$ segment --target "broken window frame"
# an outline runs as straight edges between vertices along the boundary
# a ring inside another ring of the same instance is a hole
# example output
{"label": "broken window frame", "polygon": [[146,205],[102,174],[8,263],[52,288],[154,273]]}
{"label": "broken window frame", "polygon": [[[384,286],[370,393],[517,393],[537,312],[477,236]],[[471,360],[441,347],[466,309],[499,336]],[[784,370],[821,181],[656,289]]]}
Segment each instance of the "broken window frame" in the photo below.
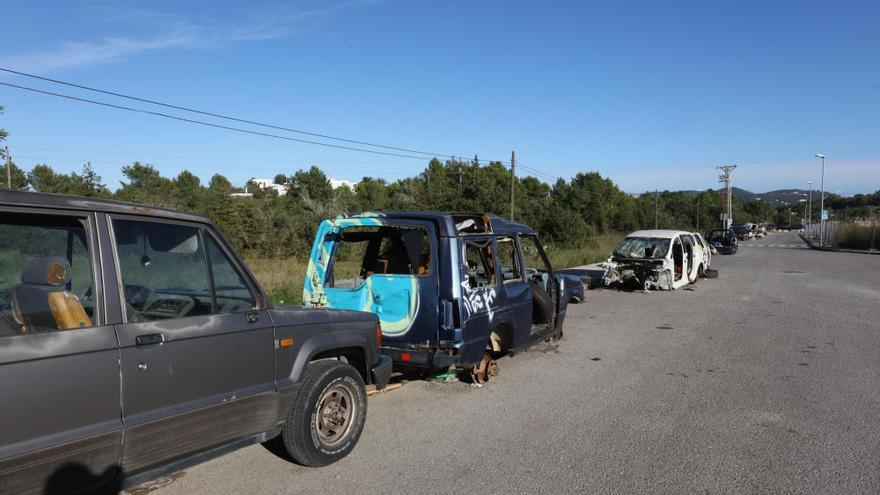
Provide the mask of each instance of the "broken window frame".
{"label": "broken window frame", "polygon": [[520,253],[522,253],[521,257],[523,262],[523,272],[525,273],[529,268],[533,268],[541,272],[541,269],[536,267],[529,267],[525,255],[525,248],[521,245],[525,243],[524,239],[530,239],[536,250],[544,265],[543,270],[549,274],[553,273],[552,266],[540,240],[536,234],[520,234],[516,236],[517,240],[520,245]]}
{"label": "broken window frame", "polygon": [[[471,239],[463,240],[464,248],[462,251],[464,259],[465,274],[468,290],[471,292],[481,290],[498,285],[498,279],[496,271],[495,256],[493,252],[494,238]],[[483,286],[477,285],[471,287],[471,282],[470,269],[468,263],[468,255],[469,249],[475,249],[480,255],[480,261],[482,262],[484,270],[488,274],[487,281]]]}
{"label": "broken window frame", "polygon": [[[433,249],[431,245],[431,231],[426,227],[421,225],[399,224],[385,224],[381,225],[352,225],[339,228],[338,232],[334,233],[335,239],[327,266],[323,284],[325,288],[343,288],[336,286],[335,269],[340,249],[345,243],[354,244],[362,242],[368,244],[360,261],[360,272],[355,281],[355,287],[372,276],[380,273],[373,271],[364,270],[364,260],[374,239],[366,239],[362,241],[344,241],[344,230],[357,229],[362,230],[363,233],[376,235],[387,229],[397,229],[418,230],[422,232],[420,247],[420,256],[424,255],[424,249],[427,248],[427,258],[426,269],[424,273],[418,273],[418,268],[421,264],[421,258],[413,271],[412,258],[409,259],[410,273],[390,273],[386,275],[405,276],[419,278],[428,278],[432,276],[435,262]],[[377,250],[381,253],[381,247],[389,236],[380,235]],[[405,244],[402,249],[406,250]]]}
{"label": "broken window frame", "polygon": [[524,268],[523,270],[520,248],[514,236],[498,236],[495,240],[495,267],[507,267],[502,258],[502,244],[506,244],[509,242],[513,249],[512,253],[513,257],[513,270],[516,276],[515,278],[505,279],[503,270],[498,272],[500,276],[496,282],[500,282],[499,286],[516,282],[521,282],[525,281]]}

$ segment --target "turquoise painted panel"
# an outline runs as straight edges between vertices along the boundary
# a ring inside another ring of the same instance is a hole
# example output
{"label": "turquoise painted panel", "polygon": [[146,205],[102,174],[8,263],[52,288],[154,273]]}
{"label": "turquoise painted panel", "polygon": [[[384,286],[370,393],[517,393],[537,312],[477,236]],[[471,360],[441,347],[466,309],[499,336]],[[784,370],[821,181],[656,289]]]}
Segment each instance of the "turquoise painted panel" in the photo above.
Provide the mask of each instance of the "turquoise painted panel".
{"label": "turquoise painted panel", "polygon": [[354,226],[381,226],[386,224],[377,214],[367,213],[357,218],[338,217],[333,220],[324,220],[319,226],[311,252],[303,290],[303,304],[307,306],[356,310],[373,312],[379,317],[384,335],[393,336],[402,335],[410,329],[417,314],[419,305],[418,277],[409,275],[395,275],[375,274],[370,276],[357,287],[353,289],[330,288],[324,287],[327,269],[337,236],[344,228]]}

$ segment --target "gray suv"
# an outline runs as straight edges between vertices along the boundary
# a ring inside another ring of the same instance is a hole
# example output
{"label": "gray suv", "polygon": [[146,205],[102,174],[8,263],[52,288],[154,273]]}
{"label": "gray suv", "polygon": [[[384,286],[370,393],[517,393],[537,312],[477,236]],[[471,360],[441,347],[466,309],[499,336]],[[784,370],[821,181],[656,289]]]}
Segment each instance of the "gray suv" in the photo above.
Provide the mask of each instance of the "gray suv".
{"label": "gray suv", "polygon": [[205,217],[125,203],[37,193],[0,191],[0,493],[62,493],[120,489],[246,446],[278,437],[294,461],[311,467],[329,464],[351,452],[363,429],[366,415],[365,382],[384,388],[391,374],[391,360],[377,352],[382,332],[375,315],[362,312],[285,307],[273,304],[218,230]]}

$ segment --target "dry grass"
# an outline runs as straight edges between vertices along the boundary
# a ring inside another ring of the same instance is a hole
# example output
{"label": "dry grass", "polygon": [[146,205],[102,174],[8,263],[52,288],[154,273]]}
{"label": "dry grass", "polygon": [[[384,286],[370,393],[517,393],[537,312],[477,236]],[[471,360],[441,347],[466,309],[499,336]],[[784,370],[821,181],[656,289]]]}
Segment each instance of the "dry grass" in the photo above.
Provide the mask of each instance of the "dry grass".
{"label": "dry grass", "polygon": [[567,268],[580,266],[605,260],[624,236],[624,234],[616,233],[606,233],[597,236],[590,240],[585,246],[578,248],[556,249],[552,246],[547,246],[546,248],[552,264],[554,268]]}
{"label": "dry grass", "polygon": [[872,236],[872,226],[852,223],[845,223],[838,226],[835,238],[836,247],[849,249],[866,250],[877,247],[880,242],[880,232],[874,233],[877,239],[874,239],[874,246],[871,246]]}
{"label": "dry grass", "polygon": [[[302,303],[302,293],[308,261],[294,258],[269,258],[254,256],[245,256],[245,261],[259,282],[272,300],[278,303],[291,304],[297,305]],[[579,266],[604,260],[624,235],[617,233],[607,233],[597,237],[582,248],[557,249],[552,246],[545,246],[554,268],[565,268]],[[339,278],[344,278],[357,271],[357,263],[348,263],[344,271],[345,277],[341,273]]]}
{"label": "dry grass", "polygon": [[259,282],[272,300],[278,303],[293,304],[302,304],[302,293],[308,261],[291,258],[265,258],[250,256],[246,256],[244,260]]}

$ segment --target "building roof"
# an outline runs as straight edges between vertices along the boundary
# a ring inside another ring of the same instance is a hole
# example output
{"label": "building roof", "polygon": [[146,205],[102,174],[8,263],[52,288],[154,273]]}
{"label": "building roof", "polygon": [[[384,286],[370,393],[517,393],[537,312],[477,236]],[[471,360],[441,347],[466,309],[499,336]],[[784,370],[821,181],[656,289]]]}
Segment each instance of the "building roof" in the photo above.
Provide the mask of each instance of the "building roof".
{"label": "building roof", "polygon": [[2,190],[0,194],[0,205],[39,207],[53,209],[63,209],[134,215],[140,215],[211,224],[212,222],[204,216],[175,210],[113,200],[107,200],[88,197],[46,193],[14,191]]}

